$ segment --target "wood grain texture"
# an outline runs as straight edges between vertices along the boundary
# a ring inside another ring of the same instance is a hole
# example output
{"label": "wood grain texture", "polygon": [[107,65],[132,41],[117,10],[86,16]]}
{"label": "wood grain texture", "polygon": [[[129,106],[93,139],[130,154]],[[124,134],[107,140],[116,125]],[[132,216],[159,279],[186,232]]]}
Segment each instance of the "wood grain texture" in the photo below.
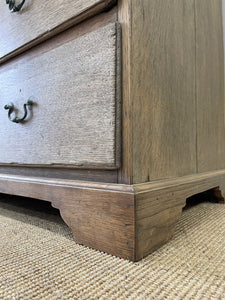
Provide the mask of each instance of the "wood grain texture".
{"label": "wood grain texture", "polygon": [[[137,261],[143,258],[157,249],[171,239],[175,230],[175,227],[182,213],[182,206],[174,207],[158,211],[155,215],[150,215],[150,211],[148,216],[143,218],[138,211],[138,216],[136,220],[136,253],[135,260]],[[136,201],[139,202],[139,200]]]}
{"label": "wood grain texture", "polygon": [[126,259],[134,260],[134,244],[135,240],[134,235],[134,196],[132,186],[92,183],[79,181],[65,180],[48,180],[45,178],[30,178],[19,176],[0,175],[0,176],[0,192],[51,201],[54,207],[58,208],[64,220],[72,229],[76,242]]}
{"label": "wood grain texture", "polygon": [[187,198],[194,195],[211,189],[215,190],[214,196],[218,198],[218,202],[224,203],[225,189],[225,170],[210,172],[201,174],[197,174],[174,179],[169,179],[156,182],[140,184],[134,185],[136,209],[135,225],[136,233],[135,249],[136,249],[135,259],[138,260],[144,257],[156,249],[171,238],[175,229],[175,226],[180,217]]}
{"label": "wood grain texture", "polygon": [[[31,58],[32,56],[39,55],[42,53],[46,52],[83,35],[99,28],[113,22],[117,22],[117,6],[113,6],[109,11],[105,11],[99,14],[77,24],[65,30],[61,33],[49,37],[44,43],[40,43],[34,42],[30,43],[26,46],[24,46],[20,49],[16,50],[10,54],[0,58],[0,64],[2,65],[6,64],[10,64],[18,59],[22,61],[26,61],[28,57]],[[24,51],[27,54],[24,56]],[[26,52],[25,50],[30,50]]]}
{"label": "wood grain texture", "polygon": [[224,125],[225,115],[224,80],[224,61],[223,42],[222,19],[222,5],[221,0],[217,0],[213,1],[209,0],[198,0],[195,5],[196,7],[196,78],[197,114],[197,154],[198,172],[203,172],[225,168],[225,127]]}
{"label": "wood grain texture", "polygon": [[[26,61],[17,59],[14,63],[4,65],[0,70],[0,79],[2,83],[1,93],[0,130],[1,147],[0,154],[0,162],[12,164],[49,165],[70,165],[82,167],[115,168],[119,166],[120,160],[120,144],[119,140],[120,128],[120,118],[117,114],[120,106],[120,89],[118,85],[119,79],[120,55],[116,55],[120,52],[120,38],[118,24],[112,23],[105,26],[44,53],[37,55],[28,56]],[[17,108],[21,109],[23,104],[29,97],[38,104],[33,109],[33,116],[24,124],[15,124],[7,120],[7,113],[2,107],[12,100]]]}
{"label": "wood grain texture", "polygon": [[110,23],[116,22],[118,21],[117,14],[117,8],[116,6],[106,12],[103,12],[100,14],[92,17],[76,25],[69,28],[61,33],[49,38],[43,43],[41,43],[33,47],[24,53],[21,53],[7,61],[0,60],[1,64],[1,68],[6,65],[11,65],[11,63],[18,62],[19,60],[24,63],[29,59],[38,55],[40,55],[62,45],[71,41],[88,33],[106,25]]}
{"label": "wood grain texture", "polygon": [[196,173],[196,150],[195,93],[195,51],[194,0],[156,0],[152,1],[146,0],[137,0],[132,3],[131,70],[132,117],[133,121],[132,130],[133,152],[133,183],[138,183]]}
{"label": "wood grain texture", "polygon": [[3,57],[15,50],[17,55],[19,52],[29,48],[28,44],[32,45],[36,44],[65,29],[108,8],[115,3],[115,0],[75,0],[77,1],[66,0],[62,1],[58,0],[53,2],[41,0],[37,1],[26,0],[24,5],[20,12],[16,13],[10,13],[8,9],[8,5],[5,4],[5,0],[0,2],[1,19],[0,20],[0,57]]}

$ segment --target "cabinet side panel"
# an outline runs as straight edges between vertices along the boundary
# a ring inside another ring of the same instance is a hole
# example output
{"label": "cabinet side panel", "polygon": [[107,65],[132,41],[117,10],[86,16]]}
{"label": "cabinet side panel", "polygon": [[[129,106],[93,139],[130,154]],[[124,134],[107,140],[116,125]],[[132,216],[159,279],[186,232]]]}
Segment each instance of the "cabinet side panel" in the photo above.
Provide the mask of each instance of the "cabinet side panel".
{"label": "cabinet side panel", "polygon": [[198,172],[210,171],[225,168],[225,155],[224,100],[224,64],[222,18],[222,4],[221,0],[197,0],[195,6],[196,4],[196,69],[197,115],[197,146],[198,168]]}
{"label": "cabinet side panel", "polygon": [[137,0],[132,2],[132,69],[131,73],[132,79],[131,91],[133,106],[133,182],[136,183],[196,173],[196,136],[195,103],[195,45],[194,0],[151,0]]}

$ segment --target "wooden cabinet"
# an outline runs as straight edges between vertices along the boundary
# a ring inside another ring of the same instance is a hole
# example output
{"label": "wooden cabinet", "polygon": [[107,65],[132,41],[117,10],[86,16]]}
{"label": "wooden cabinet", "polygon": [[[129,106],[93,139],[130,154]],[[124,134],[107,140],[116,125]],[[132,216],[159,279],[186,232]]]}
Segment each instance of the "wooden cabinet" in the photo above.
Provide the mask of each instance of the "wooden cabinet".
{"label": "wooden cabinet", "polygon": [[[19,12],[9,13],[7,5],[0,5],[4,17],[1,21],[0,38],[2,46],[0,64],[1,103],[0,116],[0,192],[50,201],[54,207],[59,209],[64,220],[72,228],[76,242],[131,260],[139,260],[170,239],[188,197],[211,189],[218,202],[224,202],[225,180],[224,63],[221,0],[165,0],[71,1],[57,3],[42,1],[33,4],[27,0]],[[34,102],[24,122],[12,122],[13,118],[22,116],[23,104],[30,99]],[[11,122],[3,106],[12,102],[16,110],[10,116]],[[40,25],[26,26],[33,21],[34,14],[38,20],[45,16]]]}

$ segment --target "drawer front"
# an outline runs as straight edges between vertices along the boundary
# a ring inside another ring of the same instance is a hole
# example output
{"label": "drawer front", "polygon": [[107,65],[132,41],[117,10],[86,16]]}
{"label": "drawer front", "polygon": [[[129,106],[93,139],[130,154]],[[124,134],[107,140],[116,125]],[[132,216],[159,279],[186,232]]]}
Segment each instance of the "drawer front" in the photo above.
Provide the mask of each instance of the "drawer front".
{"label": "drawer front", "polygon": [[[116,1],[114,0],[58,0],[50,1],[42,0],[34,1],[26,0],[20,11],[12,13],[9,10],[9,5],[7,5],[5,0],[0,0],[0,7],[1,16],[0,21],[0,58],[28,43],[37,39],[43,40],[53,34],[57,33],[73,24],[77,23],[86,18],[99,12],[108,7]],[[18,4],[23,1],[16,0],[15,3]]]}
{"label": "drawer front", "polygon": [[[65,165],[78,167],[117,168],[120,162],[120,89],[119,85],[120,81],[120,32],[118,23],[111,23],[105,26],[46,52],[26,56],[26,55],[0,67],[1,96],[0,101],[0,164],[41,165]],[[18,111],[12,112],[11,118],[23,116],[23,105],[29,98],[34,104],[25,121],[21,123],[15,123],[9,120],[4,106],[12,101]]]}

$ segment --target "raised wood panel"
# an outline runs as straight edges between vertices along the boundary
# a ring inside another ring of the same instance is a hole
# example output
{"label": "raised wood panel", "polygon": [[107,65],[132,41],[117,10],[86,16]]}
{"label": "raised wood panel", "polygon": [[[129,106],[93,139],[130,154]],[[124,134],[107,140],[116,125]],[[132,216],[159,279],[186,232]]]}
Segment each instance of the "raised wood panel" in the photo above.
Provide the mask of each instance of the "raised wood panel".
{"label": "raised wood panel", "polygon": [[224,91],[224,63],[223,42],[222,19],[222,5],[221,0],[198,0],[195,2],[196,10],[196,87],[197,109],[197,156],[198,172],[203,172],[225,168],[225,131],[224,122],[225,118]]}
{"label": "raised wood panel", "polygon": [[0,57],[3,57],[9,53],[25,45],[24,49],[27,48],[26,44],[31,42],[32,45],[49,37],[89,17],[102,11],[115,3],[115,0],[78,0],[74,1],[70,0],[62,0],[51,1],[39,0],[37,1],[27,0],[20,12],[12,13],[11,14],[4,0],[0,2],[1,19],[0,20]]}
{"label": "raised wood panel", "polygon": [[132,2],[132,15],[131,60],[131,79],[132,113],[133,124],[132,129],[133,153],[133,182],[137,183],[191,174],[196,172],[196,141],[195,86],[195,39],[194,0],[137,0]]}
{"label": "raised wood panel", "polygon": [[[1,91],[0,130],[1,147],[0,152],[0,163],[5,164],[54,165],[67,165],[83,167],[114,168],[118,167],[120,162],[120,117],[119,113],[120,107],[120,88],[118,83],[120,74],[120,31],[117,23],[111,23],[107,25],[41,54],[37,53],[31,55],[4,65],[0,70]],[[12,101],[20,111],[24,102],[31,98],[36,104],[33,108],[32,115],[28,121],[22,124],[16,124],[9,121],[3,106]]]}

